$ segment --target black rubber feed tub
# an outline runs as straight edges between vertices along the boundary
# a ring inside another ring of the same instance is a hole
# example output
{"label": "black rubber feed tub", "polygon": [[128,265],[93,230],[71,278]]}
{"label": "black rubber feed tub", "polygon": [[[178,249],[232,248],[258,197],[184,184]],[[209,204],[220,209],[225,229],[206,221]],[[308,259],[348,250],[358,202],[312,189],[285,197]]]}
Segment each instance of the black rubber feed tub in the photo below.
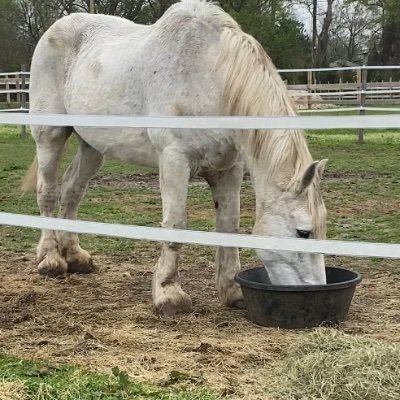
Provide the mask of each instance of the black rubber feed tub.
{"label": "black rubber feed tub", "polygon": [[362,280],[359,273],[340,268],[326,267],[327,285],[304,285],[282,286],[270,284],[265,268],[263,266],[241,271],[236,275],[235,280],[241,285],[248,314],[250,320],[260,325],[285,328],[305,328],[318,326],[322,324],[335,324],[346,319],[356,285]]}

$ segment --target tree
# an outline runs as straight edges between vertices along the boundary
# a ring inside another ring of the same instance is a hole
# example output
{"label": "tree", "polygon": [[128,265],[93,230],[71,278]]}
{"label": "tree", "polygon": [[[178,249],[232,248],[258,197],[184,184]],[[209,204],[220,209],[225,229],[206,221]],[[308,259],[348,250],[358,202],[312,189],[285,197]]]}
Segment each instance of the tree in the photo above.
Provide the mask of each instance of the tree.
{"label": "tree", "polygon": [[371,38],[379,29],[376,19],[373,13],[362,4],[357,2],[348,2],[342,3],[338,2],[334,8],[334,16],[330,31],[330,39],[329,54],[336,59],[343,59],[357,63],[362,62],[363,57],[362,54],[369,47]]}
{"label": "tree", "polygon": [[[310,62],[310,42],[301,23],[299,23],[286,6],[288,0],[221,0],[221,6],[237,20],[245,31],[255,36],[266,49],[276,65],[281,68],[308,66]],[[7,62],[0,60],[0,68],[21,62],[29,64],[30,58],[37,43],[45,31],[58,19],[73,12],[89,12],[90,5],[93,0],[0,0],[0,4],[3,8],[3,13],[1,18],[5,21],[0,29],[4,30],[0,47],[4,49],[2,54],[6,54]],[[138,23],[147,24],[153,23],[159,19],[170,5],[177,0],[95,0],[95,12],[104,14],[121,16]],[[15,51],[11,50],[6,53],[6,46]],[[20,54],[17,61],[16,54]]]}
{"label": "tree", "polygon": [[330,35],[330,30],[333,19],[333,6],[337,0],[324,0],[324,3],[319,0],[288,0],[289,5],[299,5],[309,12],[313,22],[312,26],[313,36],[313,50],[314,60],[313,64],[317,67],[326,67],[329,63],[329,54],[328,54]]}
{"label": "tree", "polygon": [[15,23],[16,16],[18,11],[15,2],[11,0],[0,0],[0,56],[1,54],[0,63],[0,70],[5,71],[19,70],[22,63],[29,59],[29,50],[20,34],[18,27]]}
{"label": "tree", "polygon": [[310,61],[310,42],[305,33],[303,25],[297,21],[285,6],[285,0],[225,0],[220,2],[222,7],[235,18],[241,26],[243,30],[249,33],[257,39],[267,51],[274,63],[280,68],[300,67],[308,65]]}
{"label": "tree", "polygon": [[[400,64],[400,9],[398,0],[347,0],[348,2],[361,4],[365,6],[374,16],[377,28],[371,31],[369,47],[369,63],[376,65],[396,65]],[[400,71],[370,71],[369,74],[374,79],[386,79],[390,76],[396,78],[400,78]]]}

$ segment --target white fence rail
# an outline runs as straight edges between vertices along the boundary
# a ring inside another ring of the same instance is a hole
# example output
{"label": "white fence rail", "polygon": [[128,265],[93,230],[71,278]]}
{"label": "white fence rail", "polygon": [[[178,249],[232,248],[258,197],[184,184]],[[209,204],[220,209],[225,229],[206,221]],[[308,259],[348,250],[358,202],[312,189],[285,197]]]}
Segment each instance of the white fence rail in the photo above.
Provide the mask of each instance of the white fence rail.
{"label": "white fence rail", "polygon": [[[354,71],[359,72],[373,70],[400,70],[400,66],[365,66],[316,68],[292,69],[281,69],[277,71],[285,76],[291,73],[308,73],[311,78],[307,84],[293,85],[287,85],[291,93],[299,105],[308,105],[309,113],[312,105],[325,104],[332,106],[332,104],[353,105],[360,104],[361,95],[365,95],[366,100],[377,102],[400,102],[400,82],[370,82],[366,84],[367,90],[361,90],[361,81],[349,83],[331,84],[322,84],[312,83],[312,74],[318,72],[336,72]],[[24,112],[28,111],[26,99],[23,102],[23,95],[29,95],[29,81],[30,73],[23,71],[0,73],[0,95],[6,95],[10,104],[10,95],[17,95],[16,102],[20,103],[20,107],[1,111],[19,111]],[[340,108],[341,111],[360,111],[361,107],[358,108],[354,107],[350,108]],[[304,93],[296,93],[297,90],[302,90]],[[321,91],[320,88],[325,88],[327,91]],[[15,89],[11,89],[10,86],[15,86]],[[336,88],[344,88],[340,91]],[[303,96],[307,100],[301,99]],[[299,112],[305,112],[303,109]],[[367,110],[364,106],[363,110]],[[400,113],[400,106],[398,109]]]}
{"label": "white fence rail", "polygon": [[[278,238],[249,235],[182,230],[116,224],[48,218],[33,216],[0,212],[0,224],[11,226],[18,226],[41,229],[63,230],[71,232],[120,237],[134,239],[199,244],[204,245],[306,252],[350,256],[390,258],[400,259],[400,244],[393,244],[324,240]],[[400,116],[387,115],[383,116],[339,117],[287,117],[265,118],[237,117],[137,117],[111,116],[62,115],[52,114],[47,115],[19,114],[9,114],[0,114],[0,123],[55,125],[71,125],[101,127],[105,126],[156,127],[183,129],[233,129],[268,129],[275,128],[282,129],[305,128],[310,129],[336,127],[343,127],[350,128],[359,127],[400,128]]]}
{"label": "white fence rail", "polygon": [[6,103],[19,103],[20,107],[11,109],[10,107],[5,111],[13,111],[28,112],[28,104],[27,98],[29,94],[29,82],[30,72],[24,71],[25,67],[21,66],[22,71],[12,72],[0,73],[0,101],[4,101],[4,99]]}
{"label": "white fence rail", "polygon": [[89,127],[119,127],[142,128],[191,129],[239,129],[243,130],[264,129],[325,129],[329,126],[338,129],[349,128],[400,129],[400,115],[354,116],[320,116],[303,117],[299,116],[255,117],[218,117],[214,116],[198,117],[139,116],[112,115],[83,115],[61,114],[26,114],[4,113],[0,115],[0,124],[64,126]]}
{"label": "white fence rail", "polygon": [[163,241],[189,244],[260,249],[266,249],[280,251],[290,251],[348,256],[388,258],[400,258],[400,244],[394,244],[340,241],[332,240],[296,239],[271,237],[252,235],[222,233],[149,227],[104,223],[76,220],[71,220],[6,213],[0,212],[0,224],[41,229],[58,230],[86,234],[100,235],[154,241]]}
{"label": "white fence rail", "polygon": [[378,66],[360,65],[362,66],[339,67],[314,68],[286,69],[279,69],[278,72],[281,73],[286,73],[313,72],[321,72],[342,71],[346,71],[369,70],[400,70],[400,65],[394,66]]}

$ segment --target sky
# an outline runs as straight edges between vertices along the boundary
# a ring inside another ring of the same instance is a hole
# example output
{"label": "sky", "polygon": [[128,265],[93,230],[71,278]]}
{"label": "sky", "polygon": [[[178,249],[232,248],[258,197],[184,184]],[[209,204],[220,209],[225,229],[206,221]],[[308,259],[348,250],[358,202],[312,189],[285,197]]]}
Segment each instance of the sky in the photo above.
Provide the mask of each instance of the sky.
{"label": "sky", "polygon": [[[305,6],[298,4],[296,5],[291,5],[290,8],[296,18],[304,25],[305,29],[308,34],[311,34],[312,30],[312,16]],[[326,8],[326,6],[327,0],[318,0],[318,6],[319,12],[323,12]],[[341,0],[337,1],[340,2]]]}

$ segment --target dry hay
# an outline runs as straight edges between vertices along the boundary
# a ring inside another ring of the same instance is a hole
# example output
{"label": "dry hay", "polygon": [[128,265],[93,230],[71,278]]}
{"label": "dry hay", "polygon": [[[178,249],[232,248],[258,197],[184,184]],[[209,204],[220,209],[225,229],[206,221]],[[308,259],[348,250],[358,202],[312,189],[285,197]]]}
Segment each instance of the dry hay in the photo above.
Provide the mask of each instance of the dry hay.
{"label": "dry hay", "polygon": [[281,377],[270,389],[271,395],[282,400],[308,400],[312,399],[327,400],[400,400],[400,346],[349,335],[330,329],[321,329],[308,335],[289,349],[277,372]]}
{"label": "dry hay", "polygon": [[21,382],[16,382],[0,381],[0,400],[22,400],[26,399],[26,392],[24,384]]}
{"label": "dry hay", "polygon": [[[34,256],[3,252],[0,256],[0,352],[22,358],[48,360],[53,363],[70,363],[107,373],[116,366],[125,371],[133,378],[155,383],[168,380],[172,371],[176,370],[194,376],[202,375],[207,385],[230,398],[266,399],[265,391],[277,374],[276,365],[284,357],[288,345],[297,343],[308,332],[281,330],[256,326],[245,319],[245,311],[225,308],[220,305],[214,283],[213,250],[202,247],[184,247],[181,272],[183,288],[192,296],[194,310],[192,314],[169,320],[161,320],[153,314],[151,299],[151,279],[153,267],[158,257],[158,245],[143,244],[129,258],[93,255],[100,269],[98,274],[83,276],[70,276],[65,279],[45,279],[37,274]],[[391,342],[400,342],[400,274],[396,273],[395,261],[385,261],[369,266],[363,262],[355,265],[363,274],[363,283],[358,289],[350,311],[349,320],[340,327],[343,331]],[[334,265],[349,267],[348,260],[335,258]]]}

